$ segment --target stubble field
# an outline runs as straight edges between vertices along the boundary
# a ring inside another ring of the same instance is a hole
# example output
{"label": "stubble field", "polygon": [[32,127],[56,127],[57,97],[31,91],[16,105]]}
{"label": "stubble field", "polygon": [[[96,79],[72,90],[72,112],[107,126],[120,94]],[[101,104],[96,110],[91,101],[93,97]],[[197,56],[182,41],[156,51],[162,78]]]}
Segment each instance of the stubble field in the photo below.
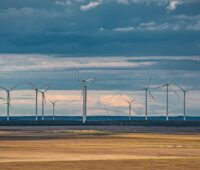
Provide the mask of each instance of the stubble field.
{"label": "stubble field", "polygon": [[85,128],[79,127],[62,127],[58,128],[38,127],[27,127],[6,128],[0,127],[0,169],[5,170],[59,170],[63,169],[70,170],[123,170],[144,169],[183,170],[187,169],[196,170],[200,165],[200,138],[199,129],[168,129],[164,130],[159,133],[159,127],[146,129],[149,127],[126,129],[125,127],[101,128],[89,127]]}

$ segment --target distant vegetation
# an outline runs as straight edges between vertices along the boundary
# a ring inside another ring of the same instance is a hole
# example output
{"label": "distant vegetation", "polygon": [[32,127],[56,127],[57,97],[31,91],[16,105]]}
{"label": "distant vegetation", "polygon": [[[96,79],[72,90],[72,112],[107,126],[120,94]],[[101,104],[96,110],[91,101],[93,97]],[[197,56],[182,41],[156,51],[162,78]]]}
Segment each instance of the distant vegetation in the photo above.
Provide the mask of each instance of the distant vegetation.
{"label": "distant vegetation", "polygon": [[183,127],[200,127],[200,121],[177,121],[173,120],[167,121],[150,121],[152,120],[146,121],[139,120],[123,121],[118,120],[106,121],[88,121],[84,124],[83,125],[82,121],[77,121],[59,120],[49,120],[41,121],[14,120],[8,121],[4,120],[6,121],[0,121],[0,126],[114,126],[112,125],[119,126],[160,126]]}

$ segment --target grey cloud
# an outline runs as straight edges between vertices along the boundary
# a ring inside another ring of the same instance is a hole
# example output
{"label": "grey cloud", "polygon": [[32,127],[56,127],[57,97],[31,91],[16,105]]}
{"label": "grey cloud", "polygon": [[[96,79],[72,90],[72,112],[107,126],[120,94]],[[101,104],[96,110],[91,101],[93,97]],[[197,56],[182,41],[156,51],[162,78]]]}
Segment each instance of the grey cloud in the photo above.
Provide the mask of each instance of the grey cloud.
{"label": "grey cloud", "polygon": [[[56,6],[56,0],[46,2],[37,0],[33,1],[15,0],[11,1],[0,1],[0,53],[12,52],[35,53],[66,53],[76,55],[134,55],[145,55],[160,54],[164,55],[191,54],[198,54],[200,50],[199,47],[199,36],[197,32],[199,31],[199,16],[197,5],[188,6],[177,8],[176,12],[167,14],[165,10],[166,6],[161,5],[145,4],[137,2],[126,5],[121,5],[115,1],[102,1],[103,6],[99,6],[94,10],[88,10],[84,12],[80,10],[80,6],[90,4],[90,0],[73,1],[73,5],[67,6],[64,1],[57,0],[64,3]],[[167,42],[170,45],[166,46]],[[167,50],[171,48],[174,50]]]}
{"label": "grey cloud", "polygon": [[143,23],[141,23],[137,26],[131,26],[114,28],[113,31],[121,32],[138,31],[144,30],[153,31],[158,31],[169,30],[173,31],[186,30],[196,31],[200,31],[200,15],[195,16],[179,15],[178,15],[173,17],[175,19],[171,19],[170,21],[163,23],[157,23],[154,21],[147,22]]}

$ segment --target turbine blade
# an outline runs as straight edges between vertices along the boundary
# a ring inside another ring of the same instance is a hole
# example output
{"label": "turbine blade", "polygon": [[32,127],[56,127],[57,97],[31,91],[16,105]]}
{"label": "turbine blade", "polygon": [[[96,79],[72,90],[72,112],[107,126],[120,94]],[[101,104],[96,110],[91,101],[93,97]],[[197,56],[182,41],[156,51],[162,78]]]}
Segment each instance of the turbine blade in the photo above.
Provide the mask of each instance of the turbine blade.
{"label": "turbine blade", "polygon": [[82,88],[80,97],[82,100],[83,94],[83,92],[84,88]]}
{"label": "turbine blade", "polygon": [[[173,90],[173,87],[172,89],[170,85],[170,90],[178,97],[180,97],[176,91],[177,90]],[[180,85],[179,89],[180,88],[183,93],[184,91],[184,90]]]}
{"label": "turbine blade", "polygon": [[147,86],[148,88],[151,84],[152,80],[152,75],[150,73],[150,75]]}
{"label": "turbine blade", "polygon": [[6,87],[0,86],[0,88],[6,91],[9,89],[4,88]]}
{"label": "turbine blade", "polygon": [[10,103],[9,106],[13,112],[14,114],[15,112],[15,111]]}
{"label": "turbine blade", "polygon": [[50,100],[49,101],[52,105],[54,102]]}
{"label": "turbine blade", "polygon": [[37,87],[30,82],[28,81],[25,82],[30,85],[33,89],[37,89]]}
{"label": "turbine blade", "polygon": [[38,88],[41,89],[42,89],[49,85],[49,83],[47,83],[45,84]]}
{"label": "turbine blade", "polygon": [[124,101],[128,103],[130,102],[124,98],[123,99]]}
{"label": "turbine blade", "polygon": [[57,100],[53,101],[49,100],[50,103],[55,104],[59,101]]}
{"label": "turbine blade", "polygon": [[195,90],[195,88],[192,88],[187,90],[185,91],[187,92]]}
{"label": "turbine blade", "polygon": [[0,99],[6,102],[6,99],[5,99],[1,97],[0,98]]}
{"label": "turbine blade", "polygon": [[18,83],[14,85],[10,90],[11,91],[15,89],[15,88],[21,84],[22,83]]}
{"label": "turbine blade", "polygon": [[81,83],[82,83],[82,80],[79,79],[75,77],[75,80]]}
{"label": "turbine blade", "polygon": [[155,101],[156,99],[155,98],[149,90],[148,89],[148,93],[153,100]]}
{"label": "turbine blade", "polygon": [[194,90],[197,88],[197,85],[196,85],[191,88],[185,91],[188,92]]}
{"label": "turbine blade", "polygon": [[135,99],[131,100],[131,103],[134,103],[135,101]]}
{"label": "turbine blade", "polygon": [[136,91],[144,91],[148,88],[143,88],[135,90]]}
{"label": "turbine blade", "polygon": [[184,91],[183,87],[182,86],[177,84],[176,82],[175,85],[176,86],[182,91]]}
{"label": "turbine blade", "polygon": [[44,93],[48,91],[52,86],[51,84],[45,89]]}
{"label": "turbine blade", "polygon": [[179,95],[175,90],[174,93],[177,97],[181,97]]}
{"label": "turbine blade", "polygon": [[76,69],[77,77],[80,82],[82,82],[83,79],[81,75],[80,74],[78,69]]}
{"label": "turbine blade", "polygon": [[97,80],[97,78],[95,76],[94,78],[90,78],[85,80],[85,83],[93,82],[94,84]]}
{"label": "turbine blade", "polygon": [[166,85],[168,84],[163,84],[163,85],[156,87],[150,89],[158,89],[164,87],[168,86]]}
{"label": "turbine blade", "polygon": [[172,83],[171,82],[172,72],[170,72],[168,79],[168,84]]}

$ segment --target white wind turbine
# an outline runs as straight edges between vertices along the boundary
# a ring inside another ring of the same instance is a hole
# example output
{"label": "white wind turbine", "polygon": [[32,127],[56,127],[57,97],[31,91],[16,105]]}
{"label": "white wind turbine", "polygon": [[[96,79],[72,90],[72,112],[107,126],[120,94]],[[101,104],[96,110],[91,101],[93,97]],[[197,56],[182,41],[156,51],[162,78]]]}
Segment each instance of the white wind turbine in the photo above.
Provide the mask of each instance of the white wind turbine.
{"label": "white wind turbine", "polygon": [[51,89],[51,85],[50,85],[44,90],[39,90],[40,94],[41,92],[42,98],[42,120],[44,120],[44,106],[46,103],[46,99],[45,94],[49,89],[50,87]]}
{"label": "white wind turbine", "polygon": [[85,79],[80,75],[78,69],[77,72],[78,78],[82,86],[82,90],[83,104],[83,112],[82,110],[83,114],[83,117],[82,122],[85,123],[87,119],[87,88],[89,83],[92,82],[96,82],[97,78],[96,77],[87,79]]}
{"label": "white wind turbine", "polygon": [[149,81],[147,87],[143,88],[144,89],[140,89],[140,91],[145,91],[145,120],[148,120],[148,93],[150,95],[153,100],[155,100],[155,99],[150,90],[151,89],[150,86],[152,78],[152,76],[150,76]]}
{"label": "white wind turbine", "polygon": [[7,108],[7,121],[11,120],[10,119],[10,107],[13,111],[11,104],[11,99],[10,95],[11,91],[15,89],[19,84],[17,84],[12,87],[13,88],[8,89],[2,86],[0,86],[0,88],[4,90],[5,92],[6,90],[7,96],[6,100]]}
{"label": "white wind turbine", "polygon": [[101,108],[98,109],[101,110],[105,111],[106,115],[109,121],[109,111],[111,110],[105,107],[101,107]]}
{"label": "white wind turbine", "polygon": [[101,103],[100,108],[98,108],[98,110],[102,110],[105,111],[106,115],[108,118],[108,120],[110,120],[109,117],[109,112],[113,112],[122,113],[124,114],[124,112],[120,110],[115,109],[106,107],[107,106],[103,106]]}
{"label": "white wind turbine", "polygon": [[39,88],[30,82],[27,81],[27,82],[31,87],[34,91],[35,89],[35,119],[37,122],[38,118],[38,93],[40,89],[44,88],[47,84],[44,85]]}
{"label": "white wind turbine", "polygon": [[50,101],[52,105],[53,108],[51,109],[53,109],[52,114],[53,118],[52,116],[53,121],[55,118],[54,119],[55,115],[55,111],[56,103],[59,101],[57,100],[53,101]]}
{"label": "white wind turbine", "polygon": [[130,100],[124,99],[124,101],[128,104],[129,114],[129,120],[131,120],[132,114],[131,113],[132,109],[132,105],[135,101],[135,99]]}
{"label": "white wind turbine", "polygon": [[176,84],[177,87],[182,91],[183,95],[183,120],[186,121],[186,94],[191,91],[194,90],[194,87],[189,89],[187,89],[183,87],[180,85]]}
{"label": "white wind turbine", "polygon": [[[170,86],[174,84],[171,84],[171,74],[169,78],[168,77],[168,82],[167,83],[160,86],[161,87],[156,87],[159,88],[166,87],[166,121],[170,120],[169,119],[169,94]],[[174,90],[173,92],[177,95],[177,94]]]}
{"label": "white wind turbine", "polygon": [[98,110],[102,110],[105,111],[106,115],[107,117],[108,115],[108,121],[109,119],[109,112],[122,113],[124,114],[124,111],[118,109],[114,109],[114,108],[110,106],[106,106],[106,105],[101,103],[101,101],[98,101],[97,104]]}

